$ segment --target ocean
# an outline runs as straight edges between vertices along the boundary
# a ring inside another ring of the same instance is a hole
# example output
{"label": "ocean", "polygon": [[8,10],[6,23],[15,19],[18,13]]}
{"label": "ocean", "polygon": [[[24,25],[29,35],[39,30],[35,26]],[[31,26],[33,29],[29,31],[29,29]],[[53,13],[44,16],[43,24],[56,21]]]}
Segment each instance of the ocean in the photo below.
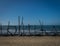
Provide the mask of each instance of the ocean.
{"label": "ocean", "polygon": [[[7,34],[7,30],[13,34],[18,34],[19,32],[18,28],[20,27],[20,34],[24,34],[22,33],[26,34],[30,34],[29,33],[34,35],[35,34],[42,34],[43,31],[43,34],[47,33],[48,34],[52,34],[54,33],[52,32],[57,33],[60,35],[60,25],[23,25],[19,26],[13,25],[7,26],[9,25],[3,25],[1,26],[0,27],[0,35],[2,33],[3,34]],[[8,34],[10,34],[9,32]]]}

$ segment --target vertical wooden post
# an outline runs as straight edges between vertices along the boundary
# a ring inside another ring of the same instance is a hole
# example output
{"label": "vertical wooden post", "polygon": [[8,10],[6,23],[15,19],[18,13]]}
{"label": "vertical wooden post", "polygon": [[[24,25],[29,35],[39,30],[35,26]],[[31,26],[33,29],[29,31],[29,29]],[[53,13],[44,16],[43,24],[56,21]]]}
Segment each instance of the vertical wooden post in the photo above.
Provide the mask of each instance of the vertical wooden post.
{"label": "vertical wooden post", "polygon": [[24,23],[22,26],[23,30],[23,35],[24,33]]}
{"label": "vertical wooden post", "polygon": [[2,23],[1,25],[1,36],[2,34]]}
{"label": "vertical wooden post", "polygon": [[2,24],[0,24],[1,36],[2,34]]}
{"label": "vertical wooden post", "polygon": [[23,17],[22,15],[22,20],[21,25],[23,25]]}
{"label": "vertical wooden post", "polygon": [[7,31],[7,35],[8,35],[9,29],[10,21],[8,21]]}
{"label": "vertical wooden post", "polygon": [[36,25],[32,26],[34,27],[34,35],[36,35]]}
{"label": "vertical wooden post", "polygon": [[18,16],[18,34],[20,37],[20,16]]}
{"label": "vertical wooden post", "polygon": [[43,36],[43,30],[44,32],[43,28],[43,25],[41,25],[41,29],[42,33]]}
{"label": "vertical wooden post", "polygon": [[31,35],[30,30],[30,24],[28,24],[29,35],[30,33]]}
{"label": "vertical wooden post", "polygon": [[24,33],[24,26],[23,19],[24,19],[22,15],[22,21],[21,26],[22,24],[23,35]]}

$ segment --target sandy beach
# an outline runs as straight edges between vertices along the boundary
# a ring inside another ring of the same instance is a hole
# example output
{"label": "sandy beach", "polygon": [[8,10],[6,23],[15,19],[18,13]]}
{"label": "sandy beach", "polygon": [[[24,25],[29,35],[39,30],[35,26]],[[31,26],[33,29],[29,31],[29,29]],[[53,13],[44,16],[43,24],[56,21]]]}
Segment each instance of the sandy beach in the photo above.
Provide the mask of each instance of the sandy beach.
{"label": "sandy beach", "polygon": [[15,36],[11,37],[13,36],[3,37],[1,35],[0,40],[0,46],[60,46],[60,37],[58,36],[38,36],[40,37],[36,36],[23,36],[25,37],[22,36],[18,37],[20,36]]}

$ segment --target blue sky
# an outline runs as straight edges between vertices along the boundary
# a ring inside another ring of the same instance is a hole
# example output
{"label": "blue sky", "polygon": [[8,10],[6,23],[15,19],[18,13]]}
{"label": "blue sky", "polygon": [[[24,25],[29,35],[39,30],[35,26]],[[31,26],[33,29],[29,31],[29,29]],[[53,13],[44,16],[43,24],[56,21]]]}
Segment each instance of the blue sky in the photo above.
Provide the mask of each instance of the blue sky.
{"label": "blue sky", "polygon": [[25,25],[29,24],[34,25],[34,24],[38,25],[39,24],[39,20],[41,20],[41,23],[42,21],[44,25],[52,25],[53,24],[60,25],[60,1],[58,0],[0,0],[0,23],[5,24],[3,25],[7,25],[7,22],[10,21],[11,23],[11,25],[17,25],[18,23],[18,17],[19,15],[22,19],[22,15],[24,18],[24,23]]}

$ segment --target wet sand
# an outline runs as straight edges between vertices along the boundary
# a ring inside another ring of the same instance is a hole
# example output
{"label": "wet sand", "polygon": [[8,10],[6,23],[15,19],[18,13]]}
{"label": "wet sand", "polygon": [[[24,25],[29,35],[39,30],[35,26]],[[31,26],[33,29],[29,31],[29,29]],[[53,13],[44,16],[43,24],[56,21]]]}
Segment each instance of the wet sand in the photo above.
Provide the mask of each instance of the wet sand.
{"label": "wet sand", "polygon": [[38,36],[40,37],[36,36],[29,36],[31,37],[27,36],[23,36],[25,37],[21,36],[20,37],[18,36],[14,36],[2,37],[1,35],[0,40],[0,46],[60,46],[60,37],[58,36]]}

